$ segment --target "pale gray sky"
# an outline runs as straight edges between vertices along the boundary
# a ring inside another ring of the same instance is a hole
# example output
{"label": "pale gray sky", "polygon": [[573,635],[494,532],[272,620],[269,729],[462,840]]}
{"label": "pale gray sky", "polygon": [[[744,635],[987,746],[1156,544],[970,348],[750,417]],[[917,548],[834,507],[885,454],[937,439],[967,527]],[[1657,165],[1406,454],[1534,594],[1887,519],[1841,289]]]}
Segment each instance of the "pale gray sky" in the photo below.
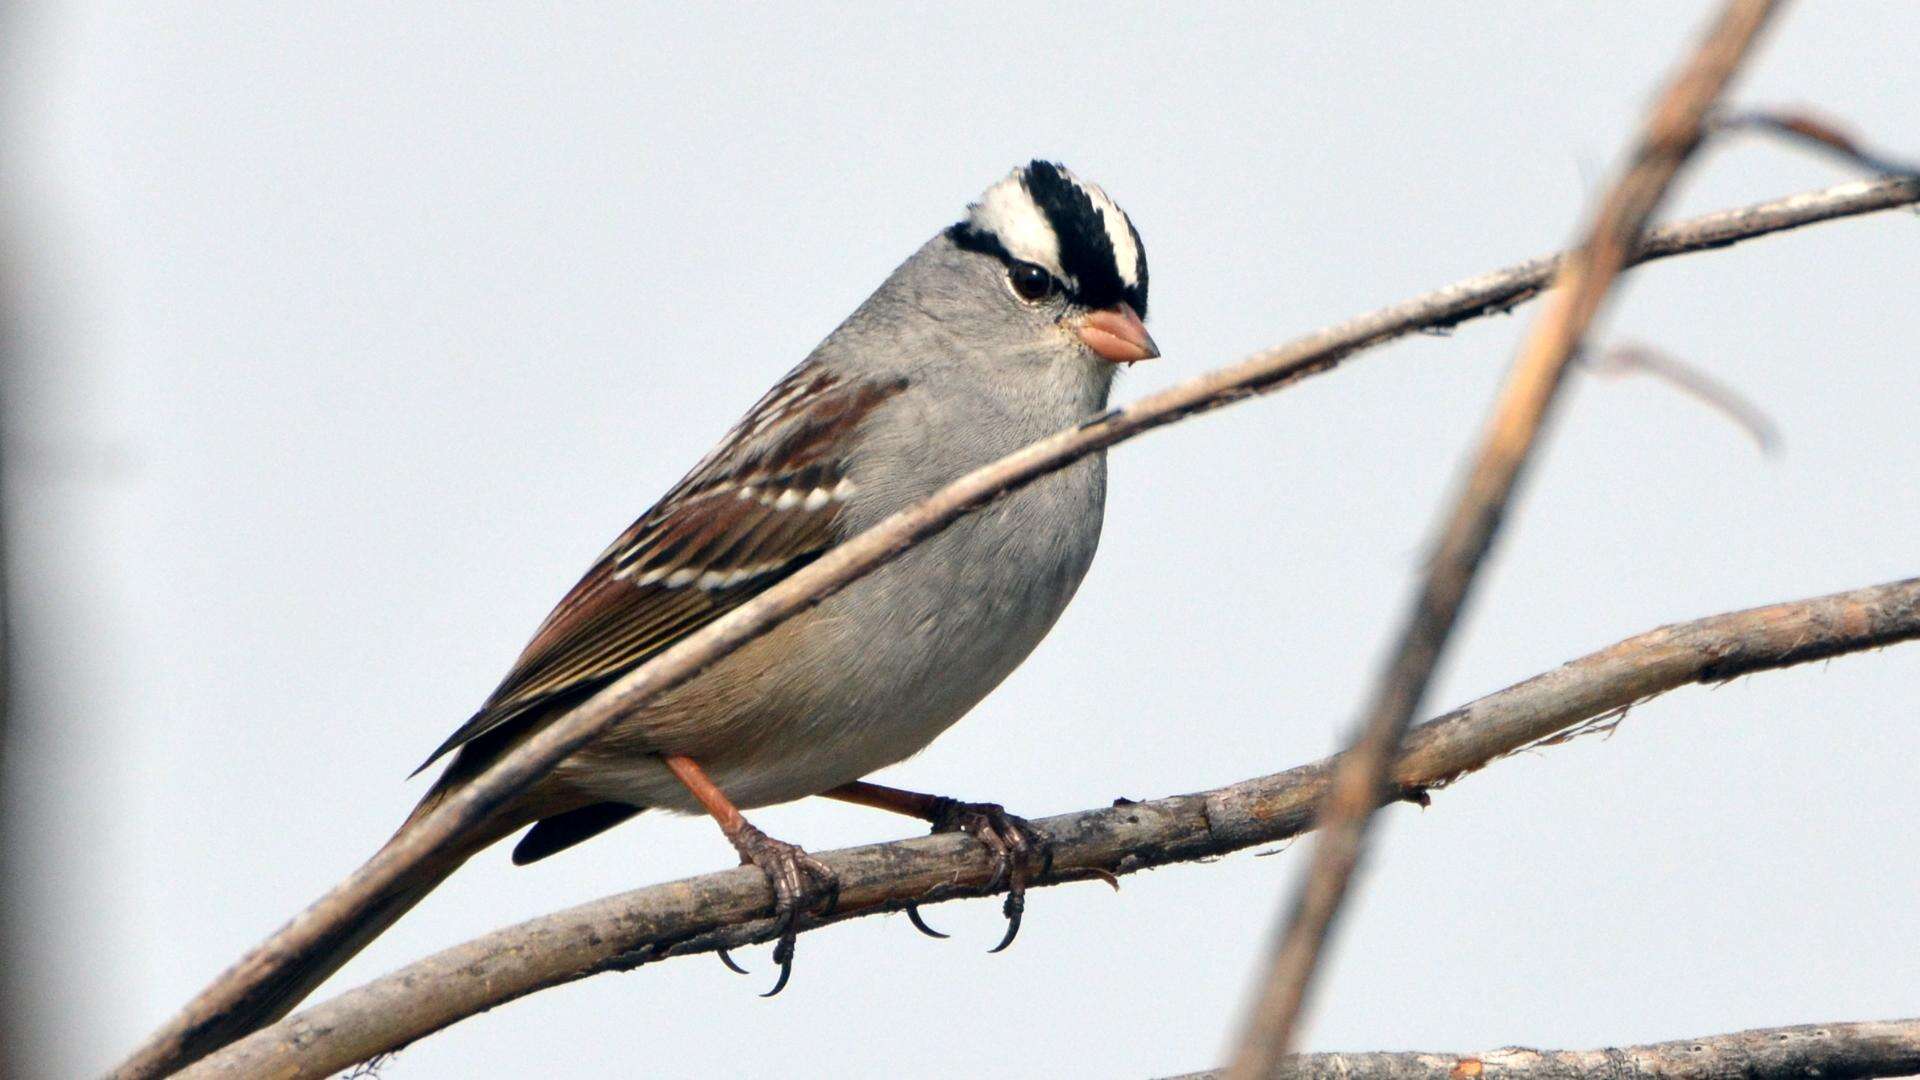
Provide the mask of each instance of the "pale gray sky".
{"label": "pale gray sky", "polygon": [[[680,7],[53,4],[12,13],[0,160],[30,352],[13,394],[12,517],[33,726],[19,733],[7,840],[18,846],[46,1075],[82,1075],[111,1063],[225,964],[372,852],[422,791],[403,777],[477,702],[586,562],[903,258],[1018,160],[1054,156],[1104,185],[1133,216],[1152,255],[1154,333],[1167,355],[1122,382],[1122,400],[1344,317],[1563,242],[1656,85],[1711,3],[1058,6],[696,12]],[[1905,648],[1678,694],[1635,710],[1616,734],[1504,763],[1415,809],[1396,809],[1313,1011],[1312,1047],[1354,1049],[1631,1042],[1766,1024],[1911,1015],[1920,1009],[1920,845],[1913,829],[1920,649]],[[1215,785],[1322,755],[1352,719],[1410,586],[1429,529],[1529,312],[1398,345],[1308,386],[1156,434],[1116,451],[1107,540],[1077,603],[1033,660],[947,737],[884,779],[1040,815]],[[1660,622],[1911,575],[1919,568],[1917,221],[1890,213],[1657,266],[1633,279],[1605,338],[1653,343],[1742,388],[1785,429],[1786,454],[1770,461],[1695,403],[1647,381],[1587,380],[1574,390],[1435,695],[1437,710]],[[591,980],[505,1007],[412,1047],[383,1075],[1153,1075],[1215,1064],[1303,849],[1036,893],[1019,945],[995,957],[996,903],[945,904],[928,915],[956,939],[927,941],[894,917],[809,934],[790,990],[764,1002],[765,950],[750,981],[699,958]],[[485,854],[344,971],[333,991],[508,921],[734,861],[710,823],[654,816],[530,870]],[[1920,154],[1920,8],[1860,0],[1793,7],[1737,97],[1822,106],[1897,150]],[[1685,182],[1675,215],[1832,184],[1846,174],[1794,151],[1748,143],[1715,151]],[[758,815],[771,833],[821,849],[914,832],[887,814],[810,802]]]}

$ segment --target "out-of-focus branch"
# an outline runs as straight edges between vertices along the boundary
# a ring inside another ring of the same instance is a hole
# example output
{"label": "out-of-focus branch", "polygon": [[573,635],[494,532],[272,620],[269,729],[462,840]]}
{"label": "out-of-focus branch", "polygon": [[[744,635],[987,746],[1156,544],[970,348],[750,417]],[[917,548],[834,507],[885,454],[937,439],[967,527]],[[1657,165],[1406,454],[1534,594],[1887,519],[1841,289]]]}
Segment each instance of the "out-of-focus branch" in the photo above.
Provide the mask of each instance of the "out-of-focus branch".
{"label": "out-of-focus branch", "polygon": [[1677,358],[1644,344],[1627,344],[1616,346],[1589,360],[1589,366],[1595,373],[1612,375],[1643,374],[1653,377],[1706,405],[1736,425],[1754,441],[1764,455],[1776,454],[1782,444],[1778,428],[1767,414],[1734,388]]}
{"label": "out-of-focus branch", "polygon": [[[1827,1080],[1859,1080],[1920,1074],[1920,1019],[1806,1025],[1754,1030],[1637,1046],[1573,1051],[1558,1051],[1511,1047],[1477,1053],[1411,1052],[1327,1053],[1289,1056],[1268,1075],[1269,1080],[1483,1080],[1724,1080],[1798,1080],[1814,1076]],[[1221,1080],[1223,1073],[1214,1071],[1172,1077],[1167,1080]]]}
{"label": "out-of-focus branch", "polygon": [[[16,737],[19,693],[15,682],[14,621],[10,587],[12,571],[8,513],[12,509],[9,434],[18,420],[9,414],[18,398],[17,388],[6,384],[18,378],[22,358],[14,353],[16,333],[12,291],[13,279],[11,262],[0,255],[0,1078],[22,1075],[28,1024],[22,1004],[25,965],[20,955],[16,928],[19,878],[7,865],[12,847],[4,833],[17,821],[8,784],[10,739]],[[0,254],[9,251],[8,245],[0,243]],[[0,16],[0,26],[9,22]],[[12,238],[0,234],[0,241]]]}
{"label": "out-of-focus branch", "polygon": [[[185,1071],[188,1078],[319,1078],[530,993],[604,971],[623,970],[662,958],[767,940],[773,933],[762,876],[749,867],[631,891],[513,926],[436,954],[243,1038]],[[1462,707],[1412,730],[1394,767],[1391,800],[1440,788],[1516,750],[1556,740],[1667,690],[1920,638],[1920,577],[1858,590],[1701,619],[1641,634]],[[1030,887],[1123,875],[1161,865],[1199,860],[1308,831],[1340,757],[1206,792],[1112,806],[1035,822],[1054,845],[1053,869]],[[964,836],[940,835],[821,854],[842,882],[840,907],[832,920],[808,919],[800,929],[991,891],[992,866],[981,845]]]}
{"label": "out-of-focus branch", "polygon": [[1631,264],[1648,222],[1705,133],[1704,121],[1778,4],[1775,0],[1732,0],[1655,104],[1626,168],[1603,199],[1585,240],[1559,271],[1556,290],[1532,327],[1490,419],[1471,474],[1444,528],[1426,577],[1365,715],[1353,750],[1334,779],[1306,879],[1289,904],[1284,927],[1227,1074],[1233,1080],[1252,1080],[1269,1075],[1291,1048],[1313,974],[1363,853],[1367,826],[1389,780],[1392,760],[1421,701],[1568,370],[1617,276]]}
{"label": "out-of-focus branch", "polygon": [[1868,146],[1833,120],[1804,109],[1773,109],[1730,113],[1714,117],[1710,124],[1715,132],[1753,131],[1776,136],[1836,158],[1843,163],[1888,176],[1920,177],[1920,163],[1898,159]]}
{"label": "out-of-focus branch", "polygon": [[[410,831],[406,844],[386,849],[228,970],[132,1054],[113,1074],[124,1078],[164,1076],[243,1033],[228,1020],[314,943],[363,917],[370,898],[474,821],[479,820],[596,732],[598,724],[654,683],[636,681],[679,652],[671,652],[655,661],[510,755]],[[964,511],[981,491],[1063,464],[1143,431],[1326,371],[1356,352],[1426,329],[1443,328],[1510,308],[1537,295],[1558,272],[1565,255],[1555,255],[1494,271],[1327,328],[1143,399],[1072,431],[1061,433],[950,486],[915,513],[912,528]],[[1845,184],[1705,216],[1652,231],[1634,258],[1640,262],[1732,245],[1754,237],[1920,202],[1920,180],[1889,179]],[[805,589],[852,564],[832,554],[778,587]],[[859,539],[861,559],[871,559],[879,528],[890,538],[902,535],[898,517]],[[729,640],[737,646],[746,630],[723,620]],[[753,608],[757,620],[771,609]]]}

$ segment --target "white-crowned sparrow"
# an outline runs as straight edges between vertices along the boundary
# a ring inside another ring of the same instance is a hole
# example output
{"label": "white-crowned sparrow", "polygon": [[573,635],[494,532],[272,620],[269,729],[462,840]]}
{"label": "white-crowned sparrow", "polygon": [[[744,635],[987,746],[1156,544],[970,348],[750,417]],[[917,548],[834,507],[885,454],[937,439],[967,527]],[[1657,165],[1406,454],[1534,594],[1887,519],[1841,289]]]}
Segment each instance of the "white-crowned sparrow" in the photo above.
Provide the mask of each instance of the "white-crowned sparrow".
{"label": "white-crowned sparrow", "polygon": [[[988,189],[963,220],[928,241],[802,363],[784,377],[686,477],[614,542],[550,615],[488,702],[427,759],[458,752],[415,812],[417,818],[537,729],[657,653],[860,531],[981,465],[1104,409],[1116,365],[1158,355],[1140,319],[1148,307],[1146,254],[1127,216],[1098,188],[1056,165],[1035,160]],[[513,858],[529,863],[606,830],[646,808],[712,813],[743,858],[767,872],[787,929],[777,950],[783,986],[791,963],[793,914],[833,893],[832,875],[801,850],[762,835],[737,810],[822,794],[909,814],[981,837],[1012,879],[1007,942],[1018,924],[1019,890],[1036,840],[1024,823],[991,804],[969,804],[859,782],[861,777],[920,751],[1020,664],[1056,621],[1090,565],[1101,530],[1106,466],[1098,454],[1042,478],[967,518],[618,722],[489,820],[464,850],[424,870],[382,905],[378,918],[299,973],[260,1021],[284,1011],[476,851],[531,823]]]}

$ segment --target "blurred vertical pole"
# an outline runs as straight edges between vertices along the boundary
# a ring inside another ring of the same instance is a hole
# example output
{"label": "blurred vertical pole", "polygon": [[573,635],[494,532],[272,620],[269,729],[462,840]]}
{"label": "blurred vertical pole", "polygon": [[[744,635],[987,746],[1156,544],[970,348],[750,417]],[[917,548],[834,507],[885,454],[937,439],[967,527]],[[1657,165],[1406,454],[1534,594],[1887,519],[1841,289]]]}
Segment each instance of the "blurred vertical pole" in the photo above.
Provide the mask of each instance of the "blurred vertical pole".
{"label": "blurred vertical pole", "polygon": [[9,248],[5,231],[0,227],[0,1080],[23,1075],[15,1061],[21,1042],[22,1024],[15,981],[22,967],[15,949],[15,904],[9,828],[14,818],[10,801],[10,774],[9,737],[18,698],[13,676],[13,624],[15,613],[10,603],[12,567],[8,533],[8,516],[13,507],[9,444],[17,369],[15,311],[12,301]]}
{"label": "blurred vertical pole", "polygon": [[7,389],[14,357],[11,351],[10,314],[4,297],[0,297],[0,1080],[23,1075],[14,1065],[24,1021],[19,1012],[15,980],[21,969],[14,944],[15,938],[14,898],[11,894],[14,877],[10,864],[11,839],[7,832],[12,819],[8,779],[11,766],[8,750],[16,694],[13,679],[12,609],[9,604],[10,552],[7,542],[6,516],[11,504],[7,476]]}
{"label": "blurred vertical pole", "polygon": [[[21,989],[15,984],[23,967],[15,944],[17,919],[10,827],[12,822],[10,736],[14,727],[18,695],[14,674],[14,610],[11,603],[12,557],[8,527],[13,504],[10,439],[18,399],[15,385],[19,375],[19,339],[14,291],[14,260],[18,257],[4,205],[0,200],[0,1080],[25,1075],[19,1065],[25,1020],[19,1006]],[[0,40],[4,40],[13,15],[12,9],[0,5]],[[7,122],[6,100],[0,97],[0,125]]]}
{"label": "blurred vertical pole", "polygon": [[13,625],[15,614],[10,602],[12,569],[7,517],[13,508],[9,435],[12,425],[18,362],[10,251],[4,220],[0,217],[0,1080],[23,1075],[16,1060],[21,1048],[24,1019],[20,1012],[17,979],[22,967],[15,946],[15,903],[9,829],[14,817],[10,800],[10,772],[9,739],[18,698],[14,677]]}

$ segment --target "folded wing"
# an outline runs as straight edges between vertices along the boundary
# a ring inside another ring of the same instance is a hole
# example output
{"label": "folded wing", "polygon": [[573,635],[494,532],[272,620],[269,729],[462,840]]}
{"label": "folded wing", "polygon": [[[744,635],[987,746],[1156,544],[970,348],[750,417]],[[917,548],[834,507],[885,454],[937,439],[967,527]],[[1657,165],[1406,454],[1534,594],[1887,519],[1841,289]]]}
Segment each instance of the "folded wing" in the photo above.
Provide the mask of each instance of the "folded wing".
{"label": "folded wing", "polygon": [[477,713],[433,752],[421,770],[451,751],[517,718],[552,712],[563,703],[578,702],[819,556],[841,538],[839,516],[854,487],[839,452],[848,434],[876,407],[905,388],[905,380],[851,382],[803,365],[770,390],[715,450],[613,544],[550,614],[501,684]]}

